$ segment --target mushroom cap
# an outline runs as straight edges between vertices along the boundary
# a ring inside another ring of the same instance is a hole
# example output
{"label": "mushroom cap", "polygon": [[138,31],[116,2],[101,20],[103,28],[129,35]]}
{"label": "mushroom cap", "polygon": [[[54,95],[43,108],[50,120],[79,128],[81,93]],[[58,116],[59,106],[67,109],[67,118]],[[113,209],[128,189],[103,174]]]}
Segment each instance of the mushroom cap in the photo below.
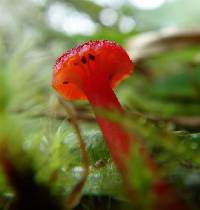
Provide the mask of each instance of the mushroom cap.
{"label": "mushroom cap", "polygon": [[82,89],[84,82],[100,78],[99,74],[103,75],[103,78],[106,78],[112,88],[116,87],[123,79],[132,73],[133,69],[133,63],[126,52],[121,46],[114,42],[106,40],[98,40],[96,41],[90,41],[75,48],[70,49],[57,59],[56,63],[53,68],[53,75],[52,84],[53,88],[61,94],[66,99],[74,100],[79,99],[87,99],[86,95]]}

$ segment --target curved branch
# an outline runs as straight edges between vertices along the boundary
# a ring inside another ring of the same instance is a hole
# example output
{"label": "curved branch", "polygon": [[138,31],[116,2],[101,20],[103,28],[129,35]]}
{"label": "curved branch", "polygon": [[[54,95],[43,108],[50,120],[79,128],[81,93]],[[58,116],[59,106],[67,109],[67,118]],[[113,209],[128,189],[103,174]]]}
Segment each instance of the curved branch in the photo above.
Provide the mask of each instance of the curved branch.
{"label": "curved branch", "polygon": [[78,204],[81,197],[81,193],[85,183],[89,174],[89,158],[88,153],[86,148],[86,144],[81,134],[81,130],[78,123],[76,110],[75,109],[71,103],[65,101],[61,98],[59,98],[59,101],[70,118],[75,131],[75,133],[79,142],[80,150],[82,158],[83,164],[83,170],[84,168],[83,174],[80,180],[75,186],[70,194],[65,201],[65,203],[66,207],[71,209],[72,208],[76,206]]}
{"label": "curved branch", "polygon": [[133,37],[128,40],[126,44],[128,50],[130,55],[136,63],[143,60],[157,55],[163,52],[179,48],[196,45],[196,44],[200,44],[200,28],[198,29],[180,29],[176,28],[172,29],[167,28],[169,29],[164,29],[159,31],[153,32],[147,32]]}

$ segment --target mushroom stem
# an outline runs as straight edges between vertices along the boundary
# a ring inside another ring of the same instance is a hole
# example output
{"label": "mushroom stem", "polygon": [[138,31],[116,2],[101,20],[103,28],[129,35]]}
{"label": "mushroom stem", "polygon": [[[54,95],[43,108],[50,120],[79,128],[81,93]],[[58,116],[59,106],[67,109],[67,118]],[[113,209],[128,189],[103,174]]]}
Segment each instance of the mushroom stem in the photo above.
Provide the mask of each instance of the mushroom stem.
{"label": "mushroom stem", "polygon": [[[96,119],[101,129],[112,156],[112,157],[124,179],[127,189],[130,194],[129,196],[133,198],[135,195],[134,186],[131,186],[129,180],[128,176],[129,170],[128,159],[130,162],[132,148],[136,142],[133,136],[129,135],[125,129],[121,125],[103,117],[104,116],[100,116],[97,110],[100,109],[106,109],[111,111],[115,111],[117,110],[122,113],[124,112],[120,104],[107,79],[102,80],[93,80],[82,88],[94,110],[96,117]],[[175,191],[171,185],[166,181],[160,177],[158,168],[156,164],[150,156],[148,152],[143,145],[141,146],[140,153],[144,161],[145,165],[149,168],[152,175],[153,179],[151,190],[154,195],[155,200],[153,209],[168,208],[179,210],[185,210],[187,209],[185,205],[177,196]],[[101,81],[100,85],[98,81]]]}
{"label": "mushroom stem", "polygon": [[[101,75],[98,75],[98,78],[90,78],[90,81],[84,84],[82,88],[90,103],[94,110],[96,117],[96,119],[101,129],[112,156],[113,160],[115,161],[118,168],[122,171],[127,170],[127,162],[131,157],[131,151],[133,147],[136,142],[134,136],[129,134],[123,127],[123,126],[108,119],[104,117],[99,115],[98,109],[101,109],[121,112],[123,115],[124,111],[119,102],[116,96],[109,83],[109,80]],[[156,174],[158,173],[158,169],[155,163],[149,155],[144,146],[141,146],[140,152],[147,166]]]}
{"label": "mushroom stem", "polygon": [[[118,167],[123,168],[124,168],[124,157],[127,157],[128,149],[129,151],[130,142],[130,138],[128,134],[122,127],[122,126],[107,119],[106,119],[98,114],[97,110],[100,109],[104,109],[114,111],[124,112],[115,94],[109,84],[106,80],[103,84],[101,79],[101,85],[100,83],[99,85],[97,80],[95,80],[95,85],[90,83],[91,84],[84,86],[84,91],[90,103],[94,110],[96,115],[96,119],[102,131],[113,158],[115,162],[116,162]],[[92,87],[89,86],[91,85]]]}

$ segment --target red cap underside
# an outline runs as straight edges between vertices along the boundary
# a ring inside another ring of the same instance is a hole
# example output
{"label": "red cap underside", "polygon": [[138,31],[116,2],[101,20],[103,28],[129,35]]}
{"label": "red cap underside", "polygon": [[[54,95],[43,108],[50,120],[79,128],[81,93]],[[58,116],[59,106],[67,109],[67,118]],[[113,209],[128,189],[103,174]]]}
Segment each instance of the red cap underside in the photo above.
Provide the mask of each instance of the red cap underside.
{"label": "red cap underside", "polygon": [[[94,40],[91,45],[87,43],[86,45],[82,45],[81,47],[75,48],[62,55],[58,60],[54,68],[53,87],[62,95],[67,99],[72,100],[83,99],[87,99],[86,95],[77,85],[73,83],[63,84],[60,79],[56,79],[64,77],[59,75],[64,75],[71,74],[73,70],[73,66],[68,67],[67,63],[72,59],[77,58],[75,59],[80,60],[83,55],[87,56],[90,53],[95,56],[95,60],[90,62],[94,62],[95,70],[96,72],[101,71],[109,81],[111,87],[114,88],[126,77],[132,72],[133,68],[133,64],[124,49],[118,45],[112,42],[108,41],[97,41],[96,46]],[[88,68],[89,64],[88,63],[84,64],[80,64]],[[84,78],[79,73],[79,77],[84,80]],[[96,81],[99,82],[101,81]]]}

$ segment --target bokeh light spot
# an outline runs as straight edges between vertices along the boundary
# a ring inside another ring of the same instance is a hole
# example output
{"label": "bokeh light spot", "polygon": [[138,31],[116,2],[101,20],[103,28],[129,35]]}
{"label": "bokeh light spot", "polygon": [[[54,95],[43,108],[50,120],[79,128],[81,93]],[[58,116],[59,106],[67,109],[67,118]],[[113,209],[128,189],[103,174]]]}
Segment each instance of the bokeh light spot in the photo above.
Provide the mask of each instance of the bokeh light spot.
{"label": "bokeh light spot", "polygon": [[103,9],[100,13],[99,17],[102,24],[106,26],[112,26],[116,23],[118,16],[116,10],[115,10],[111,8],[107,8]]}
{"label": "bokeh light spot", "polygon": [[65,32],[66,34],[71,35],[81,34],[84,35],[91,35],[95,33],[97,28],[97,26],[87,14],[79,12],[74,8],[64,4],[58,2],[51,5],[48,10],[47,16],[49,24],[56,30]]}
{"label": "bokeh light spot", "polygon": [[151,9],[155,9],[163,5],[166,1],[167,0],[129,0],[134,6],[140,9],[145,9],[143,10],[147,9],[145,10]]}
{"label": "bokeh light spot", "polygon": [[119,22],[118,26],[120,31],[123,33],[128,33],[130,32],[135,28],[136,24],[135,20],[131,17],[129,16],[122,16],[119,21]]}

